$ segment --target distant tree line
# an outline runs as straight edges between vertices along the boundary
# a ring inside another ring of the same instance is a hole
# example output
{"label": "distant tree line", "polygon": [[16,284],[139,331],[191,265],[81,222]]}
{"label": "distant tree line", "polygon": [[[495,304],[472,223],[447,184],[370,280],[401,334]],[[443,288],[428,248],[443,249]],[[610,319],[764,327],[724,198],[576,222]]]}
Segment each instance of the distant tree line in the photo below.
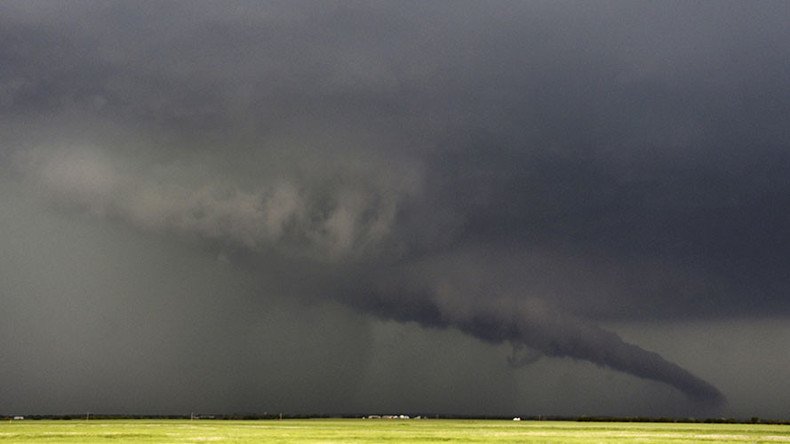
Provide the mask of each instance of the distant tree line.
{"label": "distant tree line", "polygon": [[[271,414],[267,413],[199,414],[152,415],[138,414],[98,414],[93,412],[87,414],[24,415],[24,420],[132,420],[136,419],[163,420],[264,420],[301,419],[356,418],[368,417],[370,415],[361,413],[356,414]],[[790,419],[768,419],[753,417],[747,419],[739,418],[689,418],[655,417],[583,416],[576,417],[562,416],[541,416],[520,416],[522,421],[565,421],[588,422],[621,422],[686,423],[760,424],[783,425],[790,425]],[[491,415],[485,416],[455,415],[423,413],[411,416],[411,418],[438,419],[512,420],[512,416]],[[21,415],[0,415],[0,420],[11,421]]]}

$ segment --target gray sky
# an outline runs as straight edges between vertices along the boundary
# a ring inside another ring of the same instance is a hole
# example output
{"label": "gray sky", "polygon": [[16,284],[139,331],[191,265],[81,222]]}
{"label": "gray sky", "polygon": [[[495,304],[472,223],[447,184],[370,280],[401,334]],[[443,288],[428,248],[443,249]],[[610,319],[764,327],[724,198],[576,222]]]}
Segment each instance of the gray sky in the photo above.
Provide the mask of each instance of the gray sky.
{"label": "gray sky", "polygon": [[231,412],[426,412],[470,414],[727,416],[787,418],[790,323],[790,125],[790,5],[786,2],[299,2],[9,2],[0,3],[0,327],[0,413],[132,412],[136,413]]}

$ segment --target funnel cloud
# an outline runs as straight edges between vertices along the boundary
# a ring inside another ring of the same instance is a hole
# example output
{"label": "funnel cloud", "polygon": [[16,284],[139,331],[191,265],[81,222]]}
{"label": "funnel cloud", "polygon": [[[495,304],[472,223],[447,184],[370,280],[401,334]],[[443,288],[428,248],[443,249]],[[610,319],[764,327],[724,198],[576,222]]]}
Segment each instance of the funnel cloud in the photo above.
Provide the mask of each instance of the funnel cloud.
{"label": "funnel cloud", "polygon": [[[786,358],[776,356],[790,311],[790,238],[787,234],[790,182],[787,79],[790,75],[787,3],[503,2],[214,2],[167,3],[9,1],[0,5],[0,251],[0,332],[4,336],[0,414],[92,411],[154,413],[189,411],[329,413],[388,411],[504,415],[513,414],[703,416],[781,416],[787,390],[777,389]],[[742,377],[751,370],[762,377],[748,391]],[[735,341],[729,322],[742,326]]]}

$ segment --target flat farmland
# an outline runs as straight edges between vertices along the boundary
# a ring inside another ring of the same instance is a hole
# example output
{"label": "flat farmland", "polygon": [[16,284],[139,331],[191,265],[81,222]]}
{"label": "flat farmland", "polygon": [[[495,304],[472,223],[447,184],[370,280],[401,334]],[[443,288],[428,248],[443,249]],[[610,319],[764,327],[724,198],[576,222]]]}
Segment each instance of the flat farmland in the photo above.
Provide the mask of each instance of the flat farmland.
{"label": "flat farmland", "polygon": [[287,420],[250,420],[240,421],[218,420],[24,420],[4,421],[0,426],[0,442],[17,443],[85,443],[100,442],[167,443],[221,442],[244,443],[262,442],[281,443],[347,442],[358,443],[402,442],[407,443],[462,442],[470,443],[507,442],[573,443],[578,442],[613,443],[628,442],[651,443],[732,442],[767,443],[790,442],[790,425],[744,424],[624,423],[552,421],[454,420],[329,419]]}

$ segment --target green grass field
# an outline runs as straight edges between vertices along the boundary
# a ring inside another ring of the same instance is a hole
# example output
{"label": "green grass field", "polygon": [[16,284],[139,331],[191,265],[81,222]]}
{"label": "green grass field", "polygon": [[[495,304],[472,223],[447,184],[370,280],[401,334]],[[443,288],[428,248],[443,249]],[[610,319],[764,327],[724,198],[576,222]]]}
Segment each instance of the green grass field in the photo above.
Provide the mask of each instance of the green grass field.
{"label": "green grass field", "polygon": [[4,421],[0,426],[0,442],[19,443],[87,443],[96,442],[175,443],[214,442],[250,443],[255,442],[289,443],[338,442],[372,443],[389,442],[422,443],[449,442],[564,442],[586,442],[607,443],[628,442],[653,443],[710,442],[790,442],[790,426],[751,424],[608,423],[482,420],[409,420],[315,419],[311,420],[265,420],[243,421],[207,420],[28,420]]}

